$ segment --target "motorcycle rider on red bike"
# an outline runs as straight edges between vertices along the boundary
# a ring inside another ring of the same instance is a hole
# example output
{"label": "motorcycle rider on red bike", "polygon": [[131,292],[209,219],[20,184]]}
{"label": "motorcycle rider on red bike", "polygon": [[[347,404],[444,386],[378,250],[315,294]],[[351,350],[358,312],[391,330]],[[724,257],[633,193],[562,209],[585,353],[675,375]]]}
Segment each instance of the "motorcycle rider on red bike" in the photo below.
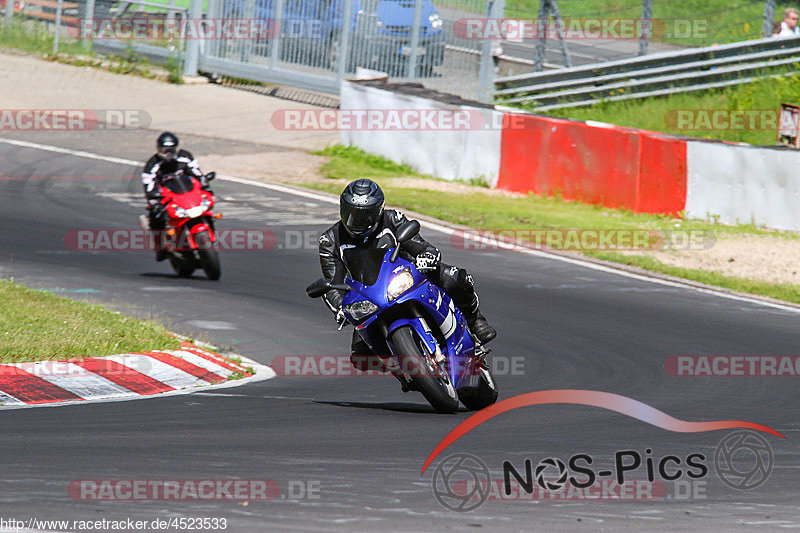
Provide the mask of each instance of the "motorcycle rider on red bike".
{"label": "motorcycle rider on red bike", "polygon": [[[156,140],[157,151],[146,163],[141,175],[146,199],[148,203],[147,214],[149,221],[149,227],[154,234],[165,229],[167,220],[166,208],[162,202],[162,178],[171,174],[182,172],[198,180],[204,190],[213,195],[205,176],[200,170],[197,162],[191,153],[179,148],[179,141],[176,135],[169,132],[162,132]],[[169,253],[157,246],[156,257],[157,261],[161,261],[169,257]]]}
{"label": "motorcycle rider on red bike", "polygon": [[[388,233],[394,237],[398,229],[409,221],[400,211],[384,209],[384,195],[378,184],[368,179],[360,179],[350,183],[340,196],[340,220],[319,237],[319,257],[324,277],[333,283],[342,284],[347,271],[343,258],[343,249],[355,247],[375,247],[382,236]],[[475,291],[472,276],[463,269],[441,263],[441,251],[418,235],[409,241],[402,243],[400,256],[414,264],[417,269],[448,294],[467,320],[471,332],[484,344],[494,339],[497,333],[480,311],[478,297]],[[365,357],[373,355],[369,347],[354,329],[351,347],[351,363],[364,371]],[[345,321],[342,308],[343,292],[332,288],[323,297],[323,301],[336,316],[337,322],[341,324]]]}

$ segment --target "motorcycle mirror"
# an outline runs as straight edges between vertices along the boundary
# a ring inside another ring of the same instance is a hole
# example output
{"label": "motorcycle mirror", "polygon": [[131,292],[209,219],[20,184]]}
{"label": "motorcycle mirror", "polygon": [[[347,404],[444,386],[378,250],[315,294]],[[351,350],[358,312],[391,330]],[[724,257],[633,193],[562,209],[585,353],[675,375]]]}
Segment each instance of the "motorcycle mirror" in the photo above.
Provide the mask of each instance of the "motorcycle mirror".
{"label": "motorcycle mirror", "polygon": [[324,278],[320,278],[307,287],[306,290],[307,295],[312,298],[318,298],[324,295],[330,290],[334,289],[348,291],[352,288],[346,284],[333,284]]}
{"label": "motorcycle mirror", "polygon": [[420,225],[418,221],[414,220],[415,221],[410,221],[403,225],[398,231],[397,236],[397,240],[400,244],[408,241],[415,237],[419,233],[420,229]]}
{"label": "motorcycle mirror", "polygon": [[306,288],[306,292],[309,297],[314,298],[318,298],[322,296],[326,293],[331,289],[331,285],[329,281],[323,278],[320,278],[311,284]]}
{"label": "motorcycle mirror", "polygon": [[213,171],[205,175],[206,180],[209,181],[215,179],[216,173]]}
{"label": "motorcycle mirror", "polygon": [[397,233],[398,246],[393,251],[390,257],[390,262],[394,264],[399,254],[401,244],[410,240],[418,234],[420,230],[420,225],[418,221],[410,221],[401,227],[400,227]]}

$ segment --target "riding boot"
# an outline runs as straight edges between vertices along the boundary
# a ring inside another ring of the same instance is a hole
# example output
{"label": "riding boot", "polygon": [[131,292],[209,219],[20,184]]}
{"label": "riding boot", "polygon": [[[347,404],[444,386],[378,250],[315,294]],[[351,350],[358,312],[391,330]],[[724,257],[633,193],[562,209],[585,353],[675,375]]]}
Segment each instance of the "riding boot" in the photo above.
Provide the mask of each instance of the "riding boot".
{"label": "riding boot", "polygon": [[459,306],[467,321],[470,330],[478,339],[482,344],[486,344],[495,338],[497,335],[495,328],[490,325],[487,320],[480,311],[479,304],[479,300],[477,294],[473,293],[473,298],[468,306]]}

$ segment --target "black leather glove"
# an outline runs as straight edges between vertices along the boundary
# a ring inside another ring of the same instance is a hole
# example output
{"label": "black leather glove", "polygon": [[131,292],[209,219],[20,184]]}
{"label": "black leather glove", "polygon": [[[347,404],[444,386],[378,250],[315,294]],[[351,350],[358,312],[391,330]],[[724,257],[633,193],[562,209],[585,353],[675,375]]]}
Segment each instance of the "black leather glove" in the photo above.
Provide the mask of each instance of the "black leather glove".
{"label": "black leather glove", "polygon": [[151,216],[156,219],[161,218],[165,215],[165,206],[161,202],[157,202],[152,204],[150,210],[151,208]]}

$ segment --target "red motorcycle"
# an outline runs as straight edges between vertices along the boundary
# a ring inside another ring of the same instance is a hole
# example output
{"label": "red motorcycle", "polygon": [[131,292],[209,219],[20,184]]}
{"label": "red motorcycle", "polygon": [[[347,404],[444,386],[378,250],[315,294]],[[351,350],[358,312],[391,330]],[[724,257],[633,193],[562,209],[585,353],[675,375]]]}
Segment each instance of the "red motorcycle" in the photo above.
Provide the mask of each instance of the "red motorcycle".
{"label": "red motorcycle", "polygon": [[[215,201],[213,194],[203,189],[199,181],[181,172],[165,175],[161,180],[163,203],[168,216],[168,220],[165,232],[160,236],[158,244],[170,254],[169,260],[176,274],[181,277],[188,277],[198,268],[202,268],[209,280],[218,280],[221,275],[221,269],[214,228],[214,220],[222,215],[214,215],[212,211]],[[214,179],[216,173],[212,172],[204,176],[208,182]]]}

